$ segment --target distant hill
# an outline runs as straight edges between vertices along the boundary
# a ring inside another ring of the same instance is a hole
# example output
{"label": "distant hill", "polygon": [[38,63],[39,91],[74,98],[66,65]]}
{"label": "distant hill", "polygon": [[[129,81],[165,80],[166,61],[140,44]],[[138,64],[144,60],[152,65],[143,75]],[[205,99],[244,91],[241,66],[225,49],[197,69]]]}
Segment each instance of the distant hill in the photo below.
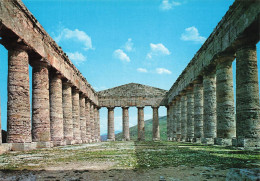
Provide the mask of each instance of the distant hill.
{"label": "distant hill", "polygon": [[[160,134],[161,140],[167,140],[167,117],[165,116],[159,118]],[[152,119],[150,119],[145,121],[145,138],[147,141],[152,140],[152,131],[153,127],[152,126]],[[137,125],[130,128],[130,139],[133,140],[137,140]],[[122,132],[117,134],[116,135],[116,140],[122,140]]]}

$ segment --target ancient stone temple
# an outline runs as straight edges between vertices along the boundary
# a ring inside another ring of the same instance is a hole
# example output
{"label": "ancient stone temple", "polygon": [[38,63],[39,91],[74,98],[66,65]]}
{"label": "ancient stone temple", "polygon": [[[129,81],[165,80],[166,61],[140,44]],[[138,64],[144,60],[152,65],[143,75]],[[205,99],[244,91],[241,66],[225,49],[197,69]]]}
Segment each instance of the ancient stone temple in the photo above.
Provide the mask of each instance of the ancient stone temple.
{"label": "ancient stone temple", "polygon": [[[169,141],[193,142],[206,144],[227,145],[242,147],[260,147],[260,116],[258,75],[256,46],[260,38],[260,4],[258,0],[236,0],[205,42],[173,84],[169,91],[139,84],[132,83],[102,91],[97,93],[72,63],[64,52],[48,34],[20,0],[0,1],[0,42],[8,51],[8,84],[7,127],[7,143],[0,145],[1,150],[23,150],[72,144],[100,142],[100,126],[99,109],[105,106],[108,110],[108,141],[115,141],[114,118],[114,107],[122,107],[124,141],[130,140],[129,127],[129,118],[128,107],[134,107],[138,108],[138,140],[145,140],[144,113],[144,106],[151,106],[153,110],[153,140],[160,140],[158,110],[160,106],[167,106],[167,132]],[[29,72],[29,64],[33,68],[32,105],[30,105]],[[236,75],[232,75],[232,63],[236,59]],[[236,76],[236,96],[234,96],[233,76]]]}

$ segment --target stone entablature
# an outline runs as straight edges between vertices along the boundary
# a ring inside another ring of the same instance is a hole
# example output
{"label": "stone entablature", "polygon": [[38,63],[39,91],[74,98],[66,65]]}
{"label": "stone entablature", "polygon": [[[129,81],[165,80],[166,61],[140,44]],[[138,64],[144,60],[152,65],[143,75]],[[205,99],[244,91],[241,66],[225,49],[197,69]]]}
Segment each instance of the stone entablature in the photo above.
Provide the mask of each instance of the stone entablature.
{"label": "stone entablature", "polygon": [[[206,41],[199,50],[175,82],[171,88],[168,92],[166,98],[165,102],[171,103],[174,98],[179,95],[181,91],[182,91],[194,81],[206,70],[209,69],[217,63],[218,59],[221,55],[230,54],[232,55],[235,54],[235,50],[243,44],[250,42],[255,45],[259,40],[260,8],[260,4],[258,0],[250,0],[246,1],[238,0],[233,4]],[[246,34],[247,38],[244,38]]]}
{"label": "stone entablature", "polygon": [[152,106],[165,106],[163,101],[162,103],[162,101],[164,98],[167,92],[166,90],[140,84],[133,83],[127,84],[109,89],[102,91],[98,92],[99,102],[99,106],[102,107],[129,107],[133,106],[137,107]]}
{"label": "stone entablature", "polygon": [[19,43],[25,45],[29,49],[30,57],[37,57],[36,61],[40,63],[40,61],[45,62],[56,70],[74,86],[87,96],[95,105],[98,105],[98,98],[95,91],[79,71],[72,63],[64,52],[48,34],[36,19],[20,0],[10,0],[6,1],[0,1],[0,37],[2,37],[1,43],[5,46],[13,46],[9,44]]}

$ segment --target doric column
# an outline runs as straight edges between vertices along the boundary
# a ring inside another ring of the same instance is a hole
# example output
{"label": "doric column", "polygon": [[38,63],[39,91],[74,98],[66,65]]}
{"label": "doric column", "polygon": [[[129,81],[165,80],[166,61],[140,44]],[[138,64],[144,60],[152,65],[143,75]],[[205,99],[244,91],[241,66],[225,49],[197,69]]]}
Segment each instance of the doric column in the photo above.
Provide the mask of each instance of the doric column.
{"label": "doric column", "polygon": [[115,137],[114,126],[114,107],[108,107],[108,136],[107,141],[115,141]]}
{"label": "doric column", "polygon": [[123,121],[123,140],[125,141],[129,141],[130,139],[129,124],[129,110],[128,112],[129,107],[122,107]]}
{"label": "doric column", "polygon": [[171,117],[170,115],[172,122],[172,130],[171,128],[172,132],[172,141],[176,141],[177,139],[177,115],[176,111],[177,109],[176,104],[176,100],[174,100],[174,101],[170,107],[170,111]]}
{"label": "doric column", "polygon": [[203,128],[204,136],[202,142],[208,144],[214,144],[214,139],[216,136],[216,77],[215,70],[211,70],[213,71],[209,71],[204,75],[203,80],[203,99],[204,103],[203,110]]}
{"label": "doric column", "polygon": [[72,108],[72,89],[71,84],[65,81],[63,82],[62,91],[62,96],[63,112],[64,130],[64,139],[68,145],[73,144],[73,125]]}
{"label": "doric column", "polygon": [[187,137],[186,141],[191,142],[193,140],[194,136],[194,100],[193,85],[187,88]]}
{"label": "doric column", "polygon": [[232,56],[228,57],[224,57],[218,60],[216,68],[216,93],[217,99],[216,97],[217,103],[217,138],[215,138],[215,144],[220,145],[232,145],[232,140],[236,135],[235,120],[234,101],[233,80],[232,67],[232,63],[235,58]]}
{"label": "doric column", "polygon": [[144,115],[144,107],[137,107],[138,109],[138,141],[144,141],[145,139],[145,130]]}
{"label": "doric column", "polygon": [[86,134],[88,143],[89,143],[93,142],[91,140],[91,131],[90,116],[90,102],[87,98],[86,101],[86,106],[85,104],[86,112]]}
{"label": "doric column", "polygon": [[90,106],[90,138],[91,142],[94,142],[94,105],[91,101]]}
{"label": "doric column", "polygon": [[236,119],[237,123],[236,126],[237,146],[250,147],[255,147],[260,148],[260,121],[259,92],[258,77],[257,60],[256,45],[254,44],[252,45],[244,46],[237,51],[236,56],[236,115]]}
{"label": "doric column", "polygon": [[101,141],[100,132],[100,111],[99,113],[100,107],[97,107],[97,142],[100,142]]}
{"label": "doric column", "polygon": [[47,65],[40,62],[35,62],[33,63],[32,84],[32,141],[34,142],[38,142],[38,147],[50,147],[51,134],[50,131],[50,116],[49,83],[49,73]]}
{"label": "doric column", "polygon": [[98,130],[97,115],[97,106],[95,106],[94,109],[94,141],[97,142],[98,140]]}
{"label": "doric column", "polygon": [[167,107],[166,105],[167,113],[167,139],[168,141],[172,141],[172,130],[171,132],[172,124],[171,115],[170,110],[171,112],[170,107],[170,105],[168,105]]}
{"label": "doric column", "polygon": [[182,92],[181,95],[181,141],[186,141],[187,131],[187,99],[186,92]]}
{"label": "doric column", "polygon": [[86,112],[85,103],[85,96],[82,94],[80,94],[80,130],[82,143],[87,143],[86,130],[86,114],[85,110]]}
{"label": "doric column", "polygon": [[160,135],[159,122],[159,118],[158,111],[159,107],[152,107],[153,111],[153,140],[156,141],[160,140]]}
{"label": "doric column", "polygon": [[30,101],[29,78],[29,67],[28,56],[27,52],[21,49],[17,48],[18,49],[12,49],[8,51],[8,92],[7,115],[7,143],[29,143],[32,141],[31,130]]}
{"label": "doric column", "polygon": [[64,142],[63,122],[62,95],[62,84],[61,75],[52,72],[50,78],[50,107],[51,133],[51,140],[53,141],[53,145],[56,146],[62,145],[66,144]]}
{"label": "doric column", "polygon": [[180,98],[178,95],[176,98],[176,126],[177,130],[176,128],[177,132],[176,130],[177,137],[176,141],[180,141],[181,139],[181,103]]}
{"label": "doric column", "polygon": [[82,143],[81,137],[80,126],[80,113],[79,96],[79,90],[74,87],[73,86],[72,93],[72,109],[73,125],[73,135],[75,143],[79,144]]}
{"label": "doric column", "polygon": [[194,84],[194,137],[193,141],[196,143],[201,143],[201,139],[203,136],[203,89],[202,78],[199,78],[193,82]]}

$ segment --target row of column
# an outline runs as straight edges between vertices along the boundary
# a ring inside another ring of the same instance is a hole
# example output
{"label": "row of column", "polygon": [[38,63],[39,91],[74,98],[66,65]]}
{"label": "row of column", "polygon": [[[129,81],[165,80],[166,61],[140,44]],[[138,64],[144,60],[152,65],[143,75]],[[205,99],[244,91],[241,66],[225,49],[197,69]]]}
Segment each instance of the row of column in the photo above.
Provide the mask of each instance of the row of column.
{"label": "row of column", "polygon": [[259,101],[259,96],[258,73],[257,66],[256,45],[248,45],[243,47],[236,52],[236,111],[234,104],[233,76],[232,73],[232,63],[234,59],[234,56],[225,56],[218,59],[216,66],[210,68],[199,78],[195,81],[178,96],[175,99],[168,107],[168,136],[170,140],[183,141],[190,141],[221,145],[229,145],[249,147],[260,147],[260,121],[259,116],[260,112]]}
{"label": "row of column", "polygon": [[[123,129],[123,141],[128,141],[130,140],[129,121],[129,107],[122,107],[122,113],[123,117],[122,121]],[[144,112],[144,107],[137,107],[138,111],[138,140],[141,141],[145,140],[145,131]],[[108,107],[108,134],[107,141],[115,141],[114,119],[114,107]],[[160,140],[159,120],[158,111],[159,107],[152,107],[153,109],[153,140]]]}
{"label": "row of column", "polygon": [[61,145],[77,143],[81,143],[96,142],[100,140],[99,108],[92,103],[88,98],[75,87],[63,79],[62,75],[50,69],[47,64],[44,63],[40,60],[30,60],[30,62],[33,68],[32,79],[32,110],[30,113],[30,99],[29,78],[29,56],[26,50],[17,47],[8,51],[8,94],[7,117],[7,143],[26,143],[37,142],[39,147],[43,146],[47,146],[53,143],[53,145]]}

